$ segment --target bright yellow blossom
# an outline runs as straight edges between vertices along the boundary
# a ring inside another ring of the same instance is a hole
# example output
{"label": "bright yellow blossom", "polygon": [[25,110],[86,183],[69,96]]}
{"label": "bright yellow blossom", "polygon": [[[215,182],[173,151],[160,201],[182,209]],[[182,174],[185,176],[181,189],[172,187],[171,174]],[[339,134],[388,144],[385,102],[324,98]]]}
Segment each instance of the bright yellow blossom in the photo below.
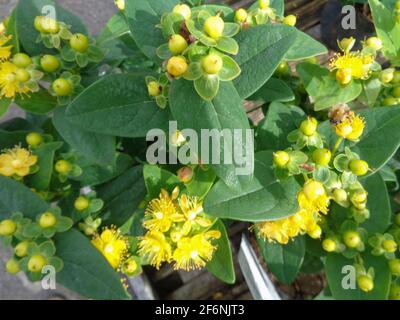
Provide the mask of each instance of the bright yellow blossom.
{"label": "bright yellow blossom", "polygon": [[17,146],[12,149],[6,151],[0,155],[0,174],[9,177],[15,175],[21,177],[27,176],[30,172],[30,168],[36,164],[38,160],[37,156],[32,154],[29,150]]}
{"label": "bright yellow blossom", "polygon": [[10,36],[8,36],[2,33],[0,33],[0,62],[2,62],[9,59],[11,55],[11,50],[13,46],[11,45],[6,46],[6,44],[10,41],[12,37]]}
{"label": "bright yellow blossom", "polygon": [[364,131],[365,126],[364,119],[359,116],[360,115],[355,115],[352,111],[348,113],[348,115],[341,122],[335,125],[335,130],[337,135],[351,141],[356,141],[360,138]]}
{"label": "bright yellow blossom", "polygon": [[196,197],[190,197],[184,194],[180,197],[178,201],[179,205],[179,208],[182,212],[186,220],[182,228],[183,232],[183,235],[187,235],[191,230],[192,227],[197,224],[198,225],[205,228],[211,226],[212,221],[199,215],[203,212],[202,202]]}
{"label": "bright yellow blossom", "polygon": [[173,222],[182,221],[184,217],[178,213],[172,199],[169,195],[167,191],[163,189],[160,194],[159,197],[150,201],[149,205],[145,212],[145,220],[143,225],[146,229],[163,232],[167,232],[170,228]]}
{"label": "bright yellow blossom", "polygon": [[114,0],[116,5],[117,6],[119,10],[124,10],[125,8],[125,0]]}
{"label": "bright yellow blossom", "polygon": [[324,187],[320,182],[313,180],[307,180],[302,189],[298,194],[299,211],[295,214],[286,218],[273,221],[268,221],[255,224],[260,236],[271,241],[276,241],[282,244],[287,244],[291,238],[293,238],[301,234],[307,233],[315,237],[315,230],[319,230],[318,222],[321,214],[327,214],[328,212],[329,200]]}
{"label": "bright yellow blossom", "polygon": [[329,197],[327,196],[326,191],[322,183],[314,180],[309,180],[305,182],[302,190],[298,194],[298,201],[300,208],[304,209],[309,212],[314,213],[320,213],[327,214],[328,212],[329,201]]}
{"label": "bright yellow blossom", "polygon": [[139,243],[138,245],[139,249],[138,251],[139,255],[150,261],[148,262],[158,270],[163,262],[170,262],[172,255],[172,251],[171,246],[168,242],[165,236],[162,232],[156,231],[148,231],[144,236],[139,238]]}
{"label": "bright yellow blossom", "polygon": [[27,93],[30,91],[29,88],[21,84],[17,79],[16,73],[18,69],[17,66],[12,63],[8,61],[0,64],[0,87],[1,89],[0,94],[0,98],[3,97],[12,99],[15,98],[16,94],[21,93]]}
{"label": "bright yellow blossom", "polygon": [[128,241],[126,237],[122,235],[118,229],[112,227],[110,228],[105,228],[103,232],[99,235],[96,235],[91,242],[102,254],[107,260],[114,269],[118,269],[123,261],[125,260],[129,247]]}
{"label": "bright yellow blossom", "polygon": [[189,237],[182,238],[178,241],[177,246],[173,254],[173,258],[175,262],[174,269],[182,269],[187,271],[191,270],[198,269],[205,267],[206,263],[212,260],[213,254],[217,248],[216,246],[211,243],[210,239],[218,239],[221,235],[219,231],[208,231],[210,232],[201,233],[189,238]]}
{"label": "bright yellow blossom", "polygon": [[330,62],[330,68],[332,71],[336,69],[338,73],[344,73],[349,75],[353,79],[367,79],[371,72],[371,66],[374,61],[374,55],[364,55],[359,52],[355,52],[343,51],[343,53],[336,55]]}

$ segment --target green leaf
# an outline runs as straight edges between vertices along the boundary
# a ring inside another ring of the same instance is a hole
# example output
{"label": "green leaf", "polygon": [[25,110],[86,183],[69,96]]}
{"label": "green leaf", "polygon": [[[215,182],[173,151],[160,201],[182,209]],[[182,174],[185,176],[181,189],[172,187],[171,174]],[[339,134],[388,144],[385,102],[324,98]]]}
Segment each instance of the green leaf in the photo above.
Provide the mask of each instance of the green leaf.
{"label": "green leaf", "polygon": [[210,101],[215,98],[215,97],[218,93],[220,83],[219,78],[217,75],[204,75],[194,81],[194,85],[197,92],[204,100],[209,101]]}
{"label": "green leaf", "polygon": [[391,223],[392,209],[391,210],[390,200],[386,185],[383,179],[380,174],[376,174],[369,177],[362,182],[365,188],[368,193],[368,200],[367,207],[370,212],[370,218],[363,223],[361,227],[367,230],[369,234],[378,233],[383,233],[387,230]]}
{"label": "green leaf", "polygon": [[2,98],[1,100],[0,98],[0,118],[2,118],[7,112],[8,111],[12,101],[11,100],[6,98]]}
{"label": "green leaf", "polygon": [[219,13],[221,13],[221,17],[223,18],[225,22],[232,21],[233,21],[234,15],[234,10],[227,6],[221,5],[209,4],[205,4],[207,5],[203,5],[197,6],[192,8],[192,13],[195,13],[204,10],[208,12],[212,15],[214,16],[218,14]]}
{"label": "green leaf", "polygon": [[115,178],[130,168],[133,164],[133,159],[129,155],[122,153],[118,153],[115,160],[115,164],[102,165],[98,165],[94,164],[90,161],[83,159],[82,160],[78,159],[77,163],[83,172],[80,176],[76,177],[74,180],[80,181],[82,185],[89,186],[96,186],[107,182]]}
{"label": "green leaf", "polygon": [[32,56],[38,55],[49,52],[55,52],[52,50],[46,49],[43,45],[36,42],[39,34],[34,27],[34,20],[36,16],[45,15],[45,16],[49,14],[48,10],[43,12],[41,10],[47,6],[55,7],[56,11],[56,19],[72,26],[71,31],[75,33],[79,32],[87,35],[86,27],[82,23],[80,19],[63,8],[51,0],[24,0],[19,2],[16,8],[16,14],[17,28],[21,44],[25,51]]}
{"label": "green leaf", "polygon": [[38,156],[38,161],[39,171],[36,173],[28,177],[28,182],[30,186],[36,189],[41,191],[45,191],[49,188],[54,166],[54,160],[55,152],[62,147],[63,143],[61,142],[53,142],[49,143],[43,144],[34,149],[34,154]]}
{"label": "green leaf", "polygon": [[388,298],[390,282],[391,282],[391,276],[386,258],[373,256],[369,254],[363,254],[362,258],[367,269],[373,267],[376,272],[376,276],[374,280],[375,286],[374,290],[368,293],[361,291],[356,284],[356,289],[344,289],[342,285],[342,281],[346,282],[345,276],[349,277],[349,273],[344,267],[354,265],[354,260],[347,259],[340,254],[332,253],[327,255],[325,263],[325,270],[329,286],[334,298],[338,300],[385,300]]}
{"label": "green leaf", "polygon": [[27,135],[28,133],[29,135],[29,131],[15,131],[9,132],[4,130],[0,130],[0,143],[1,149],[7,149],[12,148],[17,145],[27,146],[26,145],[25,139]]}
{"label": "green leaf", "polygon": [[238,43],[232,38],[226,37],[222,37],[218,39],[217,42],[216,48],[223,52],[225,52],[234,55],[238,54],[239,50],[239,48]]}
{"label": "green leaf", "polygon": [[374,173],[384,166],[392,157],[400,146],[400,132],[399,128],[400,114],[400,106],[394,107],[385,107],[369,109],[360,112],[360,115],[365,118],[365,129],[363,135],[358,143],[350,143],[351,150],[359,154],[361,159],[366,160]]}
{"label": "green leaf", "polygon": [[[195,130],[200,138],[202,129],[218,129],[223,137],[227,138],[227,130],[233,138],[233,129],[242,129],[242,141],[234,141],[233,145],[237,144],[242,146],[242,154],[248,156],[248,150],[246,150],[245,136],[245,132],[249,127],[248,121],[245,113],[243,109],[242,101],[231,82],[221,82],[218,94],[211,102],[205,101],[195,92],[191,83],[185,80],[173,81],[170,91],[170,109],[180,128],[191,128]],[[241,166],[234,164],[224,164],[224,152],[226,153],[231,152],[231,154],[225,154],[225,156],[233,156],[232,151],[224,146],[225,142],[221,141],[219,150],[212,150],[217,148],[210,143],[209,153],[210,157],[216,152],[220,151],[218,159],[221,164],[210,164],[211,167],[221,179],[222,179],[231,187],[238,187],[239,181],[237,174],[237,170]],[[211,159],[203,159],[203,163],[211,162]],[[201,146],[206,141],[199,141],[199,146]],[[221,131],[225,128],[225,132]]]}
{"label": "green leaf", "polygon": [[374,106],[378,98],[382,88],[382,84],[379,78],[371,78],[367,80],[362,82],[363,89],[362,93],[358,99],[363,103],[370,107]]}
{"label": "green leaf", "polygon": [[250,97],[247,100],[256,101],[271,102],[275,101],[284,102],[292,101],[296,98],[292,90],[286,82],[282,80],[275,78],[270,78],[261,88]]}
{"label": "green leaf", "polygon": [[101,46],[103,46],[105,43],[119,38],[126,34],[130,33],[129,27],[123,12],[118,12],[110,18],[106,25],[100,34],[97,38],[97,44]]}
{"label": "green leaf", "polygon": [[108,224],[114,224],[121,227],[135,212],[146,195],[146,191],[142,172],[144,167],[140,166],[135,166],[125,172],[115,179],[102,186],[97,189],[98,193],[98,197],[104,200],[105,205],[103,211],[108,212],[110,214],[102,219]]}
{"label": "green leaf", "polygon": [[93,163],[101,165],[109,165],[115,162],[115,137],[99,133],[88,132],[69,121],[65,115],[66,111],[66,107],[60,107],[55,110],[52,120],[57,131],[68,144],[86,158],[92,161]]}
{"label": "green leaf", "polygon": [[304,260],[306,246],[304,237],[299,236],[295,238],[287,244],[283,245],[278,243],[272,243],[257,237],[257,242],[259,246],[262,256],[267,264],[268,268],[278,279],[280,281],[286,284],[289,284],[293,282],[299,272]]}
{"label": "green leaf", "polygon": [[12,213],[19,212],[23,213],[25,217],[30,218],[34,220],[38,214],[45,212],[49,208],[49,204],[43,200],[29,189],[21,183],[9,178],[0,175],[0,216],[5,217],[10,217]]}
{"label": "green leaf", "polygon": [[32,92],[28,94],[28,97],[18,95],[15,99],[15,103],[20,107],[26,111],[36,114],[46,114],[53,110],[57,106],[57,102],[56,98],[50,95],[48,91],[43,88],[39,88],[41,89],[37,92]]}
{"label": "green leaf", "polygon": [[16,10],[14,9],[9,17],[9,19],[6,34],[12,36],[12,38],[9,43],[13,46],[12,51],[13,55],[20,52],[20,47],[19,36],[17,28],[16,14]]}
{"label": "green leaf", "polygon": [[378,37],[382,40],[383,46],[383,51],[386,57],[393,59],[399,63],[400,47],[400,24],[396,22],[396,15],[388,8],[384,4],[377,0],[368,0],[371,10],[375,27]]}
{"label": "green leaf", "polygon": [[[270,8],[273,8],[278,16],[283,18],[285,6],[284,0],[271,0],[270,3]],[[250,6],[249,11],[251,10],[258,9],[258,1],[256,1]]]}
{"label": "green leaf", "polygon": [[291,61],[295,61],[304,59],[316,56],[327,53],[327,48],[318,41],[313,38],[307,34],[293,27],[296,31],[297,35],[294,43],[289,50],[285,56],[285,60]]}
{"label": "green leaf", "polygon": [[163,36],[161,29],[156,27],[160,22],[162,15],[167,12],[171,12],[173,8],[179,2],[176,0],[165,0],[161,1],[157,0],[149,0],[145,1],[141,0],[126,1],[125,12],[132,35],[137,45],[148,58],[158,62],[159,60],[156,53],[157,48],[166,41]]}
{"label": "green leaf", "polygon": [[286,139],[289,133],[297,129],[302,121],[306,116],[304,112],[301,108],[294,106],[288,106],[278,102],[273,102],[270,106],[266,115],[266,116],[257,128],[257,137],[256,141],[258,150],[283,150],[291,146],[291,143]]}
{"label": "green leaf", "polygon": [[222,59],[223,59],[223,66],[218,75],[221,81],[230,81],[234,79],[238,76],[240,75],[241,70],[239,66],[236,62],[235,60],[228,56],[224,55]]}
{"label": "green leaf", "polygon": [[101,79],[89,87],[78,96],[68,107],[66,112],[67,120],[75,124],[85,130],[105,134],[126,137],[145,137],[150,129],[157,128],[167,128],[169,116],[168,112],[159,108],[154,100],[149,97],[145,80],[145,74],[116,74],[107,76]]}
{"label": "green leaf", "polygon": [[244,99],[250,96],[260,88],[271,77],[275,70],[286,54],[286,53],[293,44],[296,38],[296,34],[295,29],[284,25],[262,25],[250,28],[241,32],[236,38],[240,48],[239,54],[235,58],[242,71],[241,76],[235,79],[234,83],[238,91],[240,96]]}
{"label": "green leaf", "polygon": [[275,173],[273,167],[273,151],[264,151],[256,154],[255,169],[253,181],[243,184],[241,190],[233,190],[221,181],[217,182],[205,198],[204,209],[209,214],[221,218],[226,218],[243,221],[249,221],[253,222],[279,219],[295,214],[298,208],[297,197],[300,186],[293,177],[280,181],[275,177]]}
{"label": "green leaf", "polygon": [[204,198],[211,188],[215,180],[216,176],[213,170],[209,169],[203,169],[198,165],[194,170],[194,177],[192,181],[186,185],[186,190],[187,194],[192,196],[196,196],[200,198]]}
{"label": "green leaf", "polygon": [[57,256],[62,259],[64,263],[64,267],[61,272],[57,274],[57,281],[66,287],[88,298],[105,300],[104,299],[118,300],[121,299],[129,299],[129,296],[123,287],[119,276],[113,269],[102,255],[90,242],[85,236],[76,230],[73,229],[61,234],[57,234],[54,238],[57,250]]}
{"label": "green leaf", "polygon": [[221,220],[217,220],[210,230],[216,230],[220,231],[221,235],[220,239],[213,241],[217,247],[217,249],[211,261],[207,263],[206,269],[219,279],[226,283],[233,284],[235,283],[236,279],[232,256],[232,252],[230,243],[228,235],[224,224]]}
{"label": "green leaf", "polygon": [[337,81],[334,75],[327,69],[316,64],[302,63],[297,66],[297,71],[305,86],[307,92],[314,100],[314,109],[318,111],[326,109],[336,104],[349,102],[354,100],[362,93],[362,86],[358,81],[353,81],[349,84],[345,86],[341,86]]}
{"label": "green leaf", "polygon": [[181,190],[185,187],[176,175],[155,165],[145,165],[143,169],[143,174],[148,195],[150,199],[157,198],[162,190],[160,189],[164,189],[171,193],[177,185]]}

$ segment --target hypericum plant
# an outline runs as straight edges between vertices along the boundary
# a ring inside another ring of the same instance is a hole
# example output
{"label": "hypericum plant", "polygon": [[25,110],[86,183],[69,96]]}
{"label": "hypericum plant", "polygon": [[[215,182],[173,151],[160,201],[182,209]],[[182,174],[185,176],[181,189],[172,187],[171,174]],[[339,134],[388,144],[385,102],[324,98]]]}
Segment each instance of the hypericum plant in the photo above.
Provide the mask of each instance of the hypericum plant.
{"label": "hypericum plant", "polygon": [[[22,0],[0,27],[0,116],[4,115],[13,101],[27,113],[26,118],[15,118],[0,124],[0,236],[15,254],[6,264],[6,271],[15,274],[23,270],[34,281],[40,280],[45,266],[54,268],[58,282],[86,297],[100,299],[129,299],[126,278],[139,275],[144,265],[182,270],[206,269],[222,281],[235,283],[235,273],[225,220],[249,222],[269,268],[282,282],[293,282],[298,272],[325,271],[330,290],[320,294],[340,299],[398,299],[400,290],[400,217],[392,213],[400,210],[394,195],[397,185],[397,150],[400,144],[399,70],[400,54],[398,4],[369,0],[378,35],[362,40],[361,51],[353,51],[354,39],[339,39],[341,51],[328,65],[321,65],[315,57],[328,52],[324,46],[296,28],[297,16],[284,14],[284,0],[259,0],[248,8],[232,9],[226,5],[206,4],[199,0],[135,0],[115,1],[119,9],[98,37],[91,37],[80,20],[51,0]],[[191,163],[147,164],[146,147],[156,148],[145,136],[150,132],[165,132],[169,150],[166,159],[187,151],[191,137],[184,128],[198,134],[200,144],[209,142],[219,154],[219,163],[190,151]],[[249,169],[244,177],[237,174],[244,166],[240,163],[224,161],[225,144],[205,140],[203,128],[221,132],[222,142],[234,136],[236,151],[249,152]],[[353,267],[357,286],[353,291],[342,288],[343,267]],[[265,117],[259,124],[249,120],[243,104],[260,108]],[[254,150],[235,136],[234,132],[250,132],[255,131]],[[41,5],[54,6],[56,16],[43,16]],[[391,65],[384,69],[378,62],[385,58]],[[169,120],[177,125],[170,133]]]}

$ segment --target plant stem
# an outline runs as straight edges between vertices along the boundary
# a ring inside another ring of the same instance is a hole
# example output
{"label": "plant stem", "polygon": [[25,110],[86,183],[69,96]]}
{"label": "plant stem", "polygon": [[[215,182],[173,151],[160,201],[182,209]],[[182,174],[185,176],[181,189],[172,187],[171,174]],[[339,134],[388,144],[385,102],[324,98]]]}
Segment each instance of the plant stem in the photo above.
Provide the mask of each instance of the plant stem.
{"label": "plant stem", "polygon": [[333,148],[332,152],[332,156],[334,156],[337,151],[342,143],[344,139],[343,137],[339,137],[336,142]]}
{"label": "plant stem", "polygon": [[308,175],[305,173],[303,173],[303,176],[306,183],[309,179]]}

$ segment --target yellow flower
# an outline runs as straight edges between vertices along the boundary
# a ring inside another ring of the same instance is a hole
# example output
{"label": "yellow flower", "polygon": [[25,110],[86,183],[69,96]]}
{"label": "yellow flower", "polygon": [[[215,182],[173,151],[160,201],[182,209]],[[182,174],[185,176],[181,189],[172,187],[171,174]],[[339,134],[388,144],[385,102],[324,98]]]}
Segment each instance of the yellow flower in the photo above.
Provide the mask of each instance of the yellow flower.
{"label": "yellow flower", "polygon": [[343,52],[342,54],[338,54],[330,61],[330,65],[331,71],[336,70],[340,73],[345,73],[351,76],[351,78],[358,79],[366,79],[370,76],[371,65],[374,60],[374,55],[363,55],[359,52]]}
{"label": "yellow flower", "polygon": [[9,59],[11,55],[11,50],[13,46],[12,45],[4,46],[11,40],[12,36],[7,36],[4,34],[0,32],[0,62],[2,62]]}
{"label": "yellow flower", "polygon": [[311,179],[306,181],[304,185],[302,190],[298,194],[298,201],[300,208],[304,209],[308,212],[313,213],[320,213],[327,214],[328,212],[329,201],[329,197],[327,196],[326,191],[322,183]]}
{"label": "yellow flower", "polygon": [[202,202],[196,197],[190,197],[184,194],[178,199],[179,207],[183,214],[186,221],[185,222],[182,228],[182,234],[187,235],[191,230],[193,226],[198,225],[205,228],[211,226],[212,221],[199,215],[203,212]]}
{"label": "yellow flower", "polygon": [[143,225],[146,229],[163,232],[167,232],[170,228],[173,222],[183,221],[183,216],[177,213],[175,205],[172,198],[169,195],[167,191],[163,189],[160,194],[159,198],[151,200],[149,205],[145,212],[145,216],[146,220],[144,221]]}
{"label": "yellow flower", "polygon": [[192,237],[186,237],[182,238],[178,241],[177,246],[173,254],[173,258],[175,262],[174,269],[182,269],[187,271],[191,270],[198,269],[205,267],[206,263],[212,260],[213,255],[217,247],[211,243],[210,239],[217,239],[221,236],[219,231],[214,230],[203,233],[198,234]]}
{"label": "yellow flower", "polygon": [[139,238],[139,242],[138,247],[139,247],[138,254],[146,259],[148,259],[151,265],[158,270],[163,262],[170,262],[172,253],[171,247],[163,233],[156,231],[148,231],[144,236]]}
{"label": "yellow flower", "polygon": [[276,241],[282,244],[287,244],[291,238],[295,237],[306,232],[309,232],[315,229],[318,224],[318,215],[303,209],[300,209],[297,213],[289,217],[282,219],[274,221],[269,221],[258,223],[256,226],[261,237],[271,242]]}
{"label": "yellow flower", "polygon": [[32,154],[29,150],[17,146],[12,149],[8,150],[4,153],[0,155],[0,174],[8,177],[14,175],[14,174],[20,177],[28,176],[30,172],[30,167],[34,166],[38,160],[37,156]]}
{"label": "yellow flower", "polygon": [[123,236],[118,229],[112,227],[110,228],[105,228],[103,232],[99,235],[95,236],[91,242],[102,254],[107,260],[114,269],[118,269],[118,268],[125,259],[129,248],[129,245],[126,237]]}
{"label": "yellow flower", "polygon": [[359,115],[355,115],[352,111],[349,116],[340,123],[335,126],[335,130],[337,135],[351,141],[356,141],[362,136],[365,126],[364,120]]}
{"label": "yellow flower", "polygon": [[17,80],[16,73],[18,69],[17,66],[10,62],[5,62],[0,64],[0,89],[1,87],[0,95],[0,99],[3,95],[3,97],[14,99],[17,93],[27,93],[30,91],[28,87],[24,86],[21,86],[20,82]]}
{"label": "yellow flower", "polygon": [[303,189],[298,194],[299,211],[295,214],[286,218],[274,221],[268,221],[255,224],[260,236],[271,242],[276,241],[282,244],[287,244],[291,238],[293,238],[301,234],[308,233],[314,235],[316,230],[320,230],[318,223],[320,217],[319,213],[328,214],[329,199],[322,183],[312,180],[308,180],[304,185]]}
{"label": "yellow flower", "polygon": [[125,0],[114,0],[116,5],[117,6],[119,10],[124,10],[125,8]]}

